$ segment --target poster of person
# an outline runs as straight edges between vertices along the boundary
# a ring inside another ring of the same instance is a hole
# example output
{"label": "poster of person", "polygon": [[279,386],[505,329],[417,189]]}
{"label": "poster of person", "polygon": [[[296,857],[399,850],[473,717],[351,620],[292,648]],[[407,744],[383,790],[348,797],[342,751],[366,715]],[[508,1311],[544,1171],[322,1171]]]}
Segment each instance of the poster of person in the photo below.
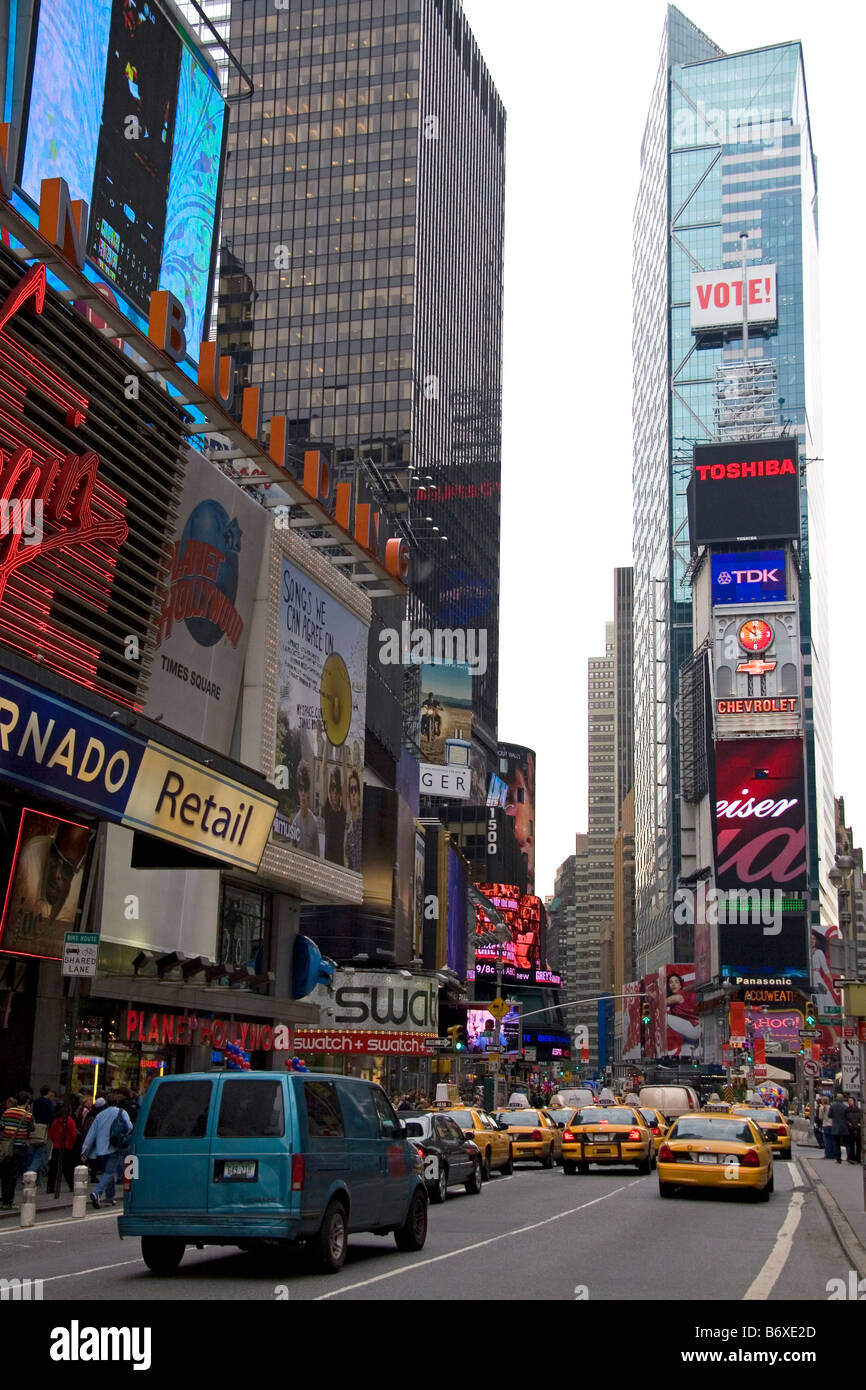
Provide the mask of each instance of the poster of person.
{"label": "poster of person", "polygon": [[663,1010],[665,1033],[664,1056],[694,1058],[700,1055],[701,1041],[701,1029],[694,990],[695,974],[694,964],[675,963],[661,967],[659,971],[658,996],[664,1005]]}
{"label": "poster of person", "polygon": [[62,958],[64,934],[75,929],[91,835],[89,827],[26,809],[22,813],[17,845],[9,880],[0,930],[0,949],[9,953],[57,959]]}
{"label": "poster of person", "polygon": [[624,983],[623,1020],[622,1032],[623,1040],[623,1060],[638,1060],[642,1057],[641,1040],[641,980]]}
{"label": "poster of person", "polygon": [[535,752],[527,747],[500,743],[498,749],[500,777],[506,784],[505,807],[506,813],[511,819],[518,844],[527,861],[527,892],[531,894],[534,890],[535,841],[534,836],[535,802]]}
{"label": "poster of person", "polygon": [[367,629],[360,619],[283,555],[280,560],[280,599],[277,678],[277,713],[275,751],[275,783],[279,804],[272,831],[273,841],[360,872],[367,651]]}
{"label": "poster of person", "polygon": [[433,663],[420,666],[420,744],[422,761],[432,764],[469,766],[471,756],[472,724],[472,673],[469,665],[454,663]]}

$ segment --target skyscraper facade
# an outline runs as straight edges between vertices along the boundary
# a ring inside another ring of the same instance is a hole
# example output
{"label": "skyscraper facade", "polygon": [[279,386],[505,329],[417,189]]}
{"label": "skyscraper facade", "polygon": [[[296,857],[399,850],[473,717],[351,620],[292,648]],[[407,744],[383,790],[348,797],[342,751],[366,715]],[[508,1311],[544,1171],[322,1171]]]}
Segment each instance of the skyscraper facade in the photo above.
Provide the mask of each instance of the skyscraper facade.
{"label": "skyscraper facade", "polygon": [[690,275],[698,271],[739,271],[744,237],[748,266],[776,265],[778,314],[769,331],[752,334],[748,362],[764,362],[773,386],[760,432],[795,436],[808,466],[801,480],[800,612],[805,705],[810,897],[812,921],[829,920],[835,910],[827,875],[833,862],[834,827],[828,669],[825,644],[818,650],[812,632],[826,633],[821,410],[817,369],[817,194],[801,47],[793,42],[728,56],[670,5],[643,144],[634,229],[634,684],[642,699],[635,713],[635,820],[637,972],[644,974],[691,951],[691,940],[678,939],[672,908],[681,852],[677,712],[680,667],[692,651],[692,615],[686,494],[694,445],[722,437],[723,411],[718,382],[723,369],[743,360],[738,338],[695,336],[690,319]]}
{"label": "skyscraper facade", "polygon": [[[218,340],[234,356],[242,383],[261,386],[263,418],[285,413],[292,443],[323,452],[339,478],[357,478],[412,543],[413,559],[408,615],[384,600],[371,630],[368,702],[375,736],[395,755],[393,718],[375,726],[377,704],[402,701],[403,737],[418,733],[417,667],[381,668],[379,631],[407,616],[412,627],[484,630],[486,662],[472,678],[474,730],[481,757],[495,758],[497,728],[502,267],[505,112],[457,0],[341,0],[318,6],[306,0],[232,0],[229,45],[254,84],[252,96],[233,105],[223,211]],[[244,81],[232,72],[228,91],[241,99]]]}

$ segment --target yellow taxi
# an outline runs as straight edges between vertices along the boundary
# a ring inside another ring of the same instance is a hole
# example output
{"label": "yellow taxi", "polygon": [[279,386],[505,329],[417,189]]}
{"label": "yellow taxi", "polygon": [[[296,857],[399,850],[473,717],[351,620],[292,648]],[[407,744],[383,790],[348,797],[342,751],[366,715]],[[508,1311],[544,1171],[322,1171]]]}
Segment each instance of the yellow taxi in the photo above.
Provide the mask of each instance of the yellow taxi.
{"label": "yellow taxi", "polygon": [[751,1119],[758,1125],[774,1154],[789,1161],[792,1155],[792,1131],[785,1118],[779,1110],[764,1106],[751,1106],[744,1104],[734,1104],[731,1109],[731,1114],[744,1116]]}
{"label": "yellow taxi", "polygon": [[504,1109],[495,1111],[495,1117],[499,1122],[507,1124],[512,1144],[514,1161],[539,1161],[542,1167],[551,1168],[561,1160],[563,1145],[562,1132],[543,1110],[533,1109]]}
{"label": "yellow taxi", "polygon": [[562,1153],[564,1174],[587,1173],[591,1164],[635,1164],[641,1173],[649,1174],[651,1170],[653,1147],[653,1136],[645,1118],[633,1107],[607,1105],[585,1107],[575,1112],[570,1123],[566,1125],[562,1135]]}
{"label": "yellow taxi", "polygon": [[451,1107],[443,1112],[452,1118],[466,1135],[474,1141],[482,1156],[482,1180],[488,1180],[494,1168],[507,1175],[512,1175],[514,1155],[511,1136],[508,1132],[501,1130],[496,1120],[484,1111],[466,1106]]}
{"label": "yellow taxi", "polygon": [[671,1198],[679,1187],[716,1187],[728,1191],[749,1190],[757,1200],[767,1201],[774,1189],[772,1152],[756,1123],[747,1117],[700,1112],[681,1116],[674,1122],[658,1153],[657,1166],[660,1197]]}
{"label": "yellow taxi", "polygon": [[653,1142],[653,1161],[654,1163],[659,1149],[670,1125],[659,1110],[653,1107],[647,1107],[637,1106],[636,1108],[645,1121],[651,1133]]}

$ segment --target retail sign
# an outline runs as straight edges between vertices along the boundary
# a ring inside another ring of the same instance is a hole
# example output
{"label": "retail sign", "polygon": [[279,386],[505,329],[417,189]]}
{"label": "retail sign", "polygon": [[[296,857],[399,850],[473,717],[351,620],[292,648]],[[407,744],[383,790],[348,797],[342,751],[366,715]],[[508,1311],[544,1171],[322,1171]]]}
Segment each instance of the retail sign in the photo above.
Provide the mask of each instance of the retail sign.
{"label": "retail sign", "polygon": [[416,1033],[389,1031],[374,1032],[347,1030],[294,1029],[294,1052],[300,1056],[311,1053],[328,1054],[357,1054],[419,1056],[431,1056],[439,1044],[439,1039]]}
{"label": "retail sign", "polygon": [[99,935],[91,933],[65,933],[64,938],[61,975],[67,977],[93,977],[96,973],[99,949]]}
{"label": "retail sign", "polygon": [[712,616],[715,732],[719,738],[739,737],[750,733],[782,737],[799,734],[802,724],[800,635],[796,602],[785,602],[756,609],[755,605],[724,605],[714,608]]}
{"label": "retail sign", "polygon": [[2,672],[0,676],[0,775],[14,785],[50,795],[93,814],[251,871],[257,870],[276,808],[275,801],[205,766],[69,702]]}
{"label": "retail sign", "polygon": [[718,444],[696,445],[694,451],[694,471],[687,490],[690,535],[692,547],[746,541],[777,541],[798,539],[800,535],[800,473],[797,441],[791,437],[767,440],[733,441]]}
{"label": "retail sign", "polygon": [[433,976],[416,976],[406,981],[398,972],[356,971],[337,971],[332,990],[319,986],[307,1001],[319,1005],[321,1022],[327,1026],[345,1030],[377,1028],[381,1030],[411,1032],[428,1034],[438,1029],[438,983]]}
{"label": "retail sign", "polygon": [[[744,291],[742,272],[732,267],[722,270],[692,272],[690,279],[690,320],[692,333],[701,333],[724,328],[742,327]],[[774,324],[777,318],[776,263],[747,267],[745,296],[748,325],[763,326]]]}

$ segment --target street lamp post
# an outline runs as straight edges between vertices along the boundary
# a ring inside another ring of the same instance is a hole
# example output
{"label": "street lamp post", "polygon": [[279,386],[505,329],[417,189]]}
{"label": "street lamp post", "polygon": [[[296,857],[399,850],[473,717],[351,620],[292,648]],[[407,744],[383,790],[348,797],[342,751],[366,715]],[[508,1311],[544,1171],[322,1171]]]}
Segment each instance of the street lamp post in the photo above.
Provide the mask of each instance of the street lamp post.
{"label": "street lamp post", "polygon": [[[844,983],[856,982],[857,973],[854,923],[855,917],[853,898],[851,888],[856,862],[852,855],[841,853],[836,855],[835,862],[828,876],[837,889],[837,907],[843,882],[848,900],[848,912],[844,915],[840,909],[838,913],[840,929],[844,926]],[[860,1095],[861,1166],[863,1183],[864,1211],[866,1209],[866,1146],[863,1142],[864,1134],[864,1114],[866,1110],[866,1042],[860,1037],[858,1048]],[[853,1026],[857,1032],[861,1031],[862,1019],[853,1014],[849,1017],[846,1007],[843,1003],[842,1026],[842,1037],[840,1041],[840,1074],[842,1067],[842,1044],[846,1026]],[[850,992],[843,988],[843,1001]]]}

